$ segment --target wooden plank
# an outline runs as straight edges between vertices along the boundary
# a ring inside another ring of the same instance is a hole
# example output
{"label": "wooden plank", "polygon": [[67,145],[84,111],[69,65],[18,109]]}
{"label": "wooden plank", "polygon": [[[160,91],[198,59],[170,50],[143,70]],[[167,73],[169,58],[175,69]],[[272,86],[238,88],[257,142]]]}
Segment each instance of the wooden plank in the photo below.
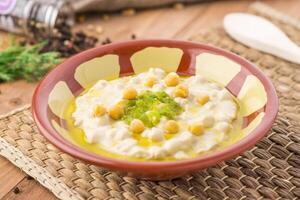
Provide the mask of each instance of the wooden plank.
{"label": "wooden plank", "polygon": [[[174,8],[164,8],[151,10],[139,11],[133,16],[111,15],[109,20],[104,20],[98,17],[93,17],[89,20],[83,23],[78,25],[74,30],[82,30],[85,26],[84,30],[102,40],[108,37],[114,42],[118,41],[129,40],[133,33],[139,38],[170,38],[173,34],[181,29],[188,23],[194,20],[195,17],[200,13],[210,4],[206,3],[197,5],[188,6],[181,10],[177,10]],[[104,30],[103,34],[98,34],[92,29],[90,30],[86,27],[93,27],[95,28],[100,25]]]}
{"label": "wooden plank", "polygon": [[250,3],[250,1],[235,1],[234,5],[232,1],[217,1],[216,3],[212,4],[209,5],[204,11],[205,12],[200,13],[195,20],[186,27],[182,29],[175,33],[174,38],[179,39],[187,39],[192,36],[210,27],[214,27],[222,25],[222,20],[225,15],[231,12],[244,11],[245,11]]}
{"label": "wooden plank", "polygon": [[10,191],[20,182],[21,182],[25,175],[22,171],[13,165],[7,160],[4,158],[0,156],[0,199],[2,198]]}
{"label": "wooden plank", "polygon": [[0,50],[2,50],[6,48],[9,44],[9,38],[7,33],[5,32],[0,31]]}
{"label": "wooden plank", "polygon": [[[129,39],[134,32],[138,38],[167,38],[186,39],[202,30],[221,24],[221,20],[226,13],[246,10],[248,5],[253,1],[248,0],[242,1],[235,1],[229,0],[227,1],[217,1],[213,3],[204,3],[186,7],[182,10],[176,10],[172,8],[166,8],[151,10],[140,11],[135,15],[131,16],[111,15],[108,21],[98,16],[94,16],[90,18],[85,22],[80,24],[75,27],[76,30],[83,30],[95,35],[102,40],[108,37],[115,42]],[[34,200],[38,199],[42,196],[45,199],[56,199],[51,193],[35,181],[24,179],[24,175],[19,169],[15,167],[6,160],[0,157],[0,197],[6,195],[3,199],[30,199]],[[0,113],[4,113],[30,102],[32,93],[36,84],[23,81],[11,82],[13,83],[0,84]],[[285,1],[275,0],[266,0],[265,2],[277,9],[288,13],[293,16],[300,17],[299,6],[300,8],[300,0],[294,0]],[[103,34],[98,34],[94,31],[88,30],[88,24],[94,28],[99,25],[104,29]],[[7,34],[0,33],[0,48],[7,45],[6,40]],[[16,185],[22,191],[18,194],[14,194],[12,190]]]}
{"label": "wooden plank", "polygon": [[0,114],[3,114],[22,106],[31,102],[31,99],[36,83],[29,83],[23,80],[18,81],[0,84]]}
{"label": "wooden plank", "polygon": [[279,10],[282,12],[286,13],[291,16],[295,17],[300,18],[300,1],[298,0],[281,1],[279,0],[273,1],[275,0],[266,0],[265,3],[271,5],[274,9]]}
{"label": "wooden plank", "polygon": [[[142,30],[144,31],[139,31],[139,36],[142,38],[172,38],[175,32],[179,31],[180,30],[188,24],[194,21],[195,17],[204,10],[208,5],[207,3],[199,5],[189,6],[188,6],[181,10],[177,10],[173,8],[167,8],[161,9],[159,10],[160,14],[154,19],[152,23],[147,26],[147,29]],[[140,19],[140,24],[143,24],[143,18]]]}
{"label": "wooden plank", "polygon": [[[160,12],[155,12],[151,10],[150,11],[142,12],[137,14],[133,16],[129,16],[111,15],[110,16],[108,20],[104,20],[100,17],[98,16],[94,16],[92,17],[87,21],[83,23],[79,24],[75,27],[75,31],[80,30],[84,30],[88,33],[92,35],[93,35],[101,40],[108,38],[109,38],[113,41],[130,40],[132,34],[133,32],[138,29],[133,27],[139,27],[139,29],[146,29],[144,28],[148,26],[147,25],[152,23],[152,22],[159,13]],[[104,29],[103,34],[99,34],[94,31],[92,30],[94,29],[90,29],[87,27],[93,27],[97,28],[97,26],[100,26]],[[138,25],[138,21],[140,21],[140,17],[144,19],[143,24]]]}
{"label": "wooden plank", "polygon": [[14,189],[7,193],[2,199],[3,200],[13,200],[11,199],[18,200],[36,200],[40,199],[45,200],[57,200],[57,198],[47,189],[41,186],[39,183],[32,179],[33,180],[30,180],[26,178],[24,178],[22,182],[17,185]]}

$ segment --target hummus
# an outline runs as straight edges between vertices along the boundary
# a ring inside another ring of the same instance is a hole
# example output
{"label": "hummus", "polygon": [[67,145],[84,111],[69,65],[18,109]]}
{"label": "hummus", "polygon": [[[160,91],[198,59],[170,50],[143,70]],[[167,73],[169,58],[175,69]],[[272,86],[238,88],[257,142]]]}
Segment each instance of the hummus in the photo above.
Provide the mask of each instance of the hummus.
{"label": "hummus", "polygon": [[149,160],[169,158],[182,159],[190,158],[213,149],[214,147],[228,139],[228,133],[233,129],[233,123],[237,116],[238,111],[238,107],[234,98],[226,89],[213,82],[207,80],[199,75],[187,77],[180,77],[175,73],[167,73],[161,69],[152,67],[149,71],[133,76],[122,77],[111,81],[101,80],[75,99],[75,110],[72,114],[74,124],[82,129],[87,143],[96,144],[107,151],[115,154],[137,158],[141,158]]}

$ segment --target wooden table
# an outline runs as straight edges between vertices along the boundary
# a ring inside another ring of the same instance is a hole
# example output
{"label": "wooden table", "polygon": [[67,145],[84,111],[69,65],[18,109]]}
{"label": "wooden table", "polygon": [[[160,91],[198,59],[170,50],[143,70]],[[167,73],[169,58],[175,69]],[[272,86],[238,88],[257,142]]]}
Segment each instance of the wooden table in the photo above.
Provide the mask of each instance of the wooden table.
{"label": "wooden table", "polygon": [[[235,1],[229,0],[227,1],[218,1],[211,3],[196,4],[188,6],[181,10],[170,8],[165,8],[152,10],[138,11],[134,16],[111,15],[105,20],[99,16],[94,16],[88,19],[84,22],[78,25],[74,28],[79,30],[91,24],[101,25],[104,31],[103,34],[98,35],[99,39],[102,40],[108,37],[115,42],[130,39],[133,33],[139,38],[164,38],[187,39],[194,34],[210,27],[220,25],[222,21],[223,16],[229,12],[242,11],[246,10],[248,6],[252,1]],[[35,181],[30,179],[19,169],[11,164],[5,159],[0,156],[0,199],[29,199],[33,200],[41,198],[44,200],[57,199],[54,195]],[[0,84],[0,115],[23,105],[30,103],[32,94],[37,83],[29,83],[21,80],[15,82]],[[300,17],[300,0],[291,0],[287,1],[279,0],[266,0],[265,2],[277,9],[296,17]],[[0,45],[5,46],[5,33],[0,33]],[[17,191],[19,188],[20,192]]]}

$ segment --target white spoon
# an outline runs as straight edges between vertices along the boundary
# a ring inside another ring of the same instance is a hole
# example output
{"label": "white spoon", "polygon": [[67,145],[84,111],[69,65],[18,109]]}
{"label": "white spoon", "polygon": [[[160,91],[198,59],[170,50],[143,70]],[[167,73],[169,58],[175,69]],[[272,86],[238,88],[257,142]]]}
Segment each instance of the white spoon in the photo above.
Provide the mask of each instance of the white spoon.
{"label": "white spoon", "polygon": [[241,13],[233,13],[225,16],[223,23],[224,28],[229,35],[236,40],[250,47],[269,53],[295,63],[300,64],[300,47],[290,40],[285,33],[272,23],[268,20],[262,17],[257,16],[249,14]]}

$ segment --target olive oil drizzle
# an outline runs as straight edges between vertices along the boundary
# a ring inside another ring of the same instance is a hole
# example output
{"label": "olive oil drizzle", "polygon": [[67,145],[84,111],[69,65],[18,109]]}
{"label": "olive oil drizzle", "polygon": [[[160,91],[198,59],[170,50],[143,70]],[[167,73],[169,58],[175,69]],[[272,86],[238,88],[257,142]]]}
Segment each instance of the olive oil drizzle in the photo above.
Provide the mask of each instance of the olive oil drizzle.
{"label": "olive oil drizzle", "polygon": [[[64,124],[64,128],[68,131],[72,140],[71,142],[76,145],[87,151],[107,157],[115,158],[124,160],[139,161],[170,161],[177,159],[173,157],[166,157],[162,159],[137,158],[136,157],[120,155],[107,151],[99,144],[92,143],[88,143],[85,137],[84,131],[78,126],[75,126],[73,117],[71,116],[76,109],[76,103],[74,97],[67,105],[64,114],[64,118],[66,119],[66,123],[60,123]],[[239,103],[237,99],[233,97],[238,107],[237,115],[235,120],[233,121],[232,126],[233,128],[226,134],[226,138],[221,142],[217,145],[208,151],[197,154],[191,151],[189,153],[190,158],[214,152],[219,151],[235,143],[244,137],[242,130],[242,117],[239,111]],[[137,140],[139,145],[146,148],[156,145],[156,146],[160,146],[163,144],[160,142],[155,142],[149,139],[144,137],[140,134],[133,134],[133,138]],[[166,133],[164,135],[167,140],[171,139],[175,135]],[[81,92],[80,96],[88,92],[91,87],[90,87]],[[104,132],[100,134],[105,134]],[[98,92],[95,93],[98,94]]]}

